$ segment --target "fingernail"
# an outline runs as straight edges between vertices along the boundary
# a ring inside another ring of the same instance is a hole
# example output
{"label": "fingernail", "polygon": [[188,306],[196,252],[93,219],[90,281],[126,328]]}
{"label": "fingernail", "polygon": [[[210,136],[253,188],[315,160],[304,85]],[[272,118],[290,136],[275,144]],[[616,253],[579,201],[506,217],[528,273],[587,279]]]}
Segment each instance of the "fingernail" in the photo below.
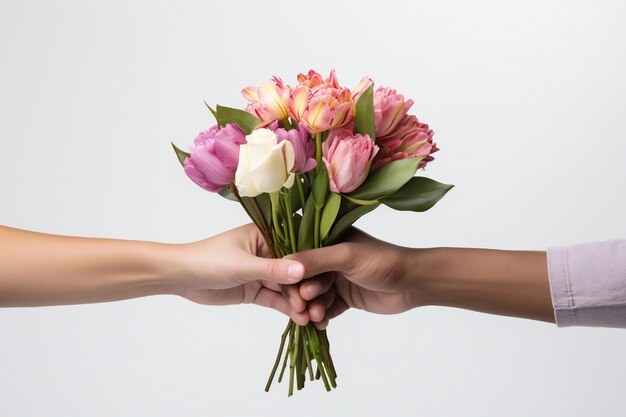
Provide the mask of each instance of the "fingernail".
{"label": "fingernail", "polygon": [[293,280],[297,280],[301,279],[304,273],[304,267],[302,264],[298,263],[293,263],[288,266],[287,272],[288,278]]}

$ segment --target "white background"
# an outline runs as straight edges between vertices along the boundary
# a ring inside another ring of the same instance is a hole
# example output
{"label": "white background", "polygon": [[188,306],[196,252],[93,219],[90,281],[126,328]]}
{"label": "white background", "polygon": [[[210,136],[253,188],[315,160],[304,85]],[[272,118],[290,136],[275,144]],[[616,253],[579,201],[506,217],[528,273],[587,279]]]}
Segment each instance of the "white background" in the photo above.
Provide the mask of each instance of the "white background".
{"label": "white background", "polygon": [[[169,146],[170,139],[184,147],[212,121],[202,101],[243,107],[240,89],[276,74],[293,84],[296,73],[313,67],[325,73],[335,66],[341,82],[351,87],[365,73],[416,100],[412,111],[434,128],[440,149],[425,175],[458,186],[433,210],[422,215],[381,209],[359,222],[359,226],[378,237],[408,246],[458,246],[541,249],[549,246],[626,237],[625,209],[626,7],[621,2],[446,2],[288,1],[261,2],[225,1],[1,1],[0,10],[0,224],[60,234],[178,242],[197,240],[246,222],[243,210],[199,188],[185,177]],[[175,297],[163,296],[100,305],[0,310],[0,416],[407,416],[559,416],[622,415],[626,358],[626,332],[619,330],[581,328],[559,329],[553,325],[442,308],[424,308],[399,316],[376,316],[352,310],[331,324],[330,335],[339,375],[340,388],[328,395],[318,383],[288,400],[284,383],[267,394],[262,391],[286,319],[277,313],[252,306],[216,308],[197,305]]]}

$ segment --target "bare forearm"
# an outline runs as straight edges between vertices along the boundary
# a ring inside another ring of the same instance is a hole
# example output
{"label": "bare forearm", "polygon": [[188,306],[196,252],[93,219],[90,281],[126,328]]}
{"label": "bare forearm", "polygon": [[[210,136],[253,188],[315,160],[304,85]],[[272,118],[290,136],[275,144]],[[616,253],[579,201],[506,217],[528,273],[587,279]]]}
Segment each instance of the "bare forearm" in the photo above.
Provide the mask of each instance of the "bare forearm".
{"label": "bare forearm", "polygon": [[545,252],[517,251],[507,251],[480,249],[435,248],[415,250],[410,262],[407,274],[419,274],[412,281],[416,283],[414,295],[417,304],[450,306],[501,315],[512,316],[554,322],[554,316],[551,299]]}
{"label": "bare forearm", "polygon": [[68,237],[29,232],[0,226],[0,306],[35,306],[86,303],[111,301],[170,292],[170,279],[176,267],[170,256],[171,246],[157,243]]}

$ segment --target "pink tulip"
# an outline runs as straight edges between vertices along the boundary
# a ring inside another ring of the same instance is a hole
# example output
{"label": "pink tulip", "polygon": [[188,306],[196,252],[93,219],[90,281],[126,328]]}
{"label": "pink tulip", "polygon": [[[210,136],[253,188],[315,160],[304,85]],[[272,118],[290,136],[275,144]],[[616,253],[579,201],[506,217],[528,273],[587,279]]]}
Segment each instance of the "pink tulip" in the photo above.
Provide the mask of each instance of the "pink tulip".
{"label": "pink tulip", "polygon": [[357,102],[360,97],[368,88],[374,84],[374,82],[370,77],[366,76],[364,76],[355,87],[352,91],[352,97],[355,103]]}
{"label": "pink tulip", "polygon": [[275,132],[279,143],[284,140],[288,141],[292,144],[295,156],[295,160],[293,168],[291,170],[292,173],[304,173],[309,171],[316,167],[317,164],[315,158],[315,145],[314,141],[310,139],[309,135],[301,124],[297,129],[286,130],[278,127],[278,123],[274,122],[268,127]]}
{"label": "pink tulip", "polygon": [[329,77],[325,79],[317,71],[311,70],[306,74],[297,74],[299,85],[292,89],[288,101],[288,106],[291,117],[303,125],[309,133],[317,133],[340,127],[346,126],[352,119],[354,111],[354,104],[349,89],[340,87],[336,77],[335,70],[331,70]]}
{"label": "pink tulip", "polygon": [[329,180],[330,190],[336,193],[347,193],[353,191],[361,185],[368,175],[372,161],[379,149],[368,135],[355,134],[351,131],[347,129],[335,129],[330,132],[328,137],[322,146],[323,156],[323,160],[328,172]]}
{"label": "pink tulip", "polygon": [[404,95],[396,93],[396,90],[386,87],[378,87],[374,93],[374,114],[376,134],[376,140],[390,135],[414,103],[411,99],[405,101]]}
{"label": "pink tulip", "polygon": [[276,120],[281,120],[286,119],[289,115],[287,104],[291,90],[290,87],[285,85],[280,78],[275,76],[270,80],[263,83],[258,87],[248,87],[242,90],[242,94],[249,102],[246,108],[246,111],[258,117],[262,122],[260,126],[266,126]]}
{"label": "pink tulip", "polygon": [[228,124],[220,129],[216,126],[212,126],[209,130],[202,132],[196,137],[190,157],[184,160],[184,171],[198,185],[211,192],[218,192],[233,182],[238,163],[240,145],[246,143],[246,135],[237,124]]}
{"label": "pink tulip", "polygon": [[320,73],[311,69],[306,75],[301,73],[297,75],[297,78],[299,85],[303,85],[309,88],[320,87],[328,87],[335,88],[339,89],[340,87],[337,79],[335,70],[332,69],[328,78],[324,79]]}
{"label": "pink tulip", "polygon": [[385,138],[377,139],[377,143],[381,146],[381,150],[377,156],[372,169],[375,170],[392,161],[395,160],[419,157],[423,158],[419,167],[424,168],[428,162],[434,160],[431,154],[439,150],[433,142],[434,131],[426,124],[419,122],[415,116],[411,115],[406,115],[400,122],[391,134]]}
{"label": "pink tulip", "polygon": [[330,87],[328,88],[320,88],[314,89],[309,97],[307,108],[301,117],[301,121],[310,133],[317,133],[344,126],[352,120],[353,114],[353,103],[350,92],[347,88],[339,89]]}
{"label": "pink tulip", "polygon": [[304,85],[299,85],[291,90],[290,95],[288,99],[288,107],[290,115],[295,121],[300,121],[304,113],[307,108],[310,94],[310,88]]}

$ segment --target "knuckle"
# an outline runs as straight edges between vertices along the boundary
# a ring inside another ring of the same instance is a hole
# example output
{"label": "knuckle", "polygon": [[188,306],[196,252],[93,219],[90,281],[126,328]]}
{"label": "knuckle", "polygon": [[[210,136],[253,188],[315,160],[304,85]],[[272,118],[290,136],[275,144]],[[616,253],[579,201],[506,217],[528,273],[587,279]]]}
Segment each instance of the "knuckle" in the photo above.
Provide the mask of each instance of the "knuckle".
{"label": "knuckle", "polygon": [[358,260],[359,256],[359,249],[357,244],[352,242],[347,242],[342,244],[343,246],[341,249],[341,254],[343,258],[344,263],[343,264],[347,269],[351,269],[355,265]]}
{"label": "knuckle", "polygon": [[346,242],[341,244],[341,253],[344,257],[349,259],[355,255],[356,251],[356,244],[352,242]]}
{"label": "knuckle", "polygon": [[266,264],[266,272],[269,277],[278,277],[278,270],[279,264],[277,260],[275,259],[270,259]]}

